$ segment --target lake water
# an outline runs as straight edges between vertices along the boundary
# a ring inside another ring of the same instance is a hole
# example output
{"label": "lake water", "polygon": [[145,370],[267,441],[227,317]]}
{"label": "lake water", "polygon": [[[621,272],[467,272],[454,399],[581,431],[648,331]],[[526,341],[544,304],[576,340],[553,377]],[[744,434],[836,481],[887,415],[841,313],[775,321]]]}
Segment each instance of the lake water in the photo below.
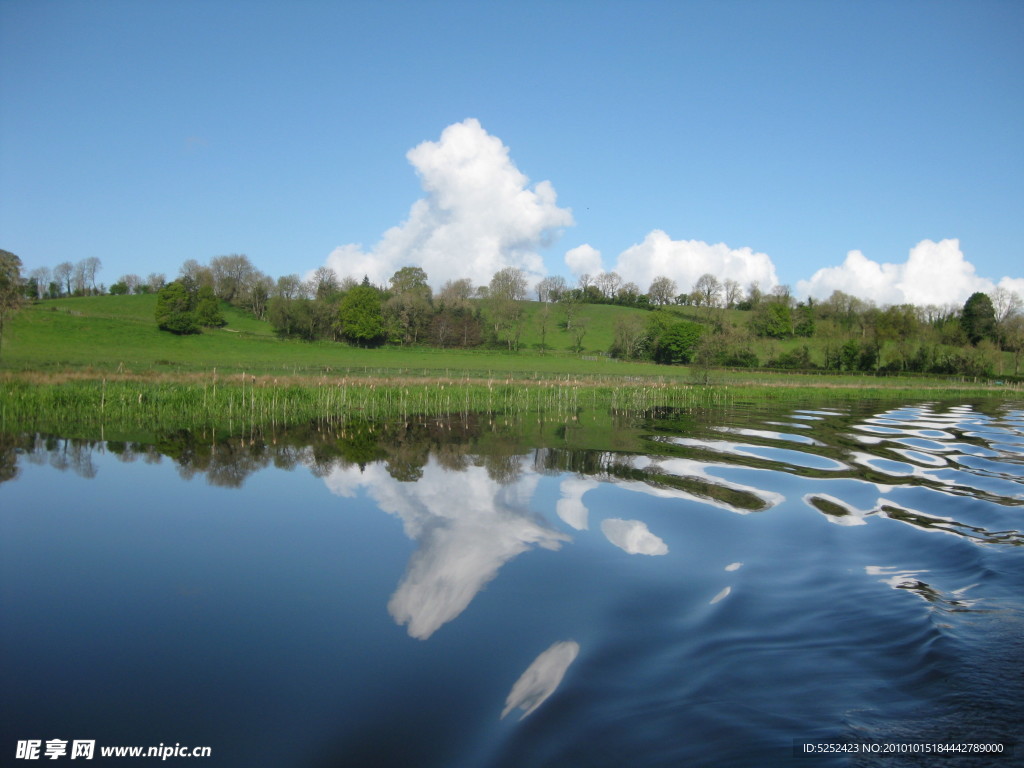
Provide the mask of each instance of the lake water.
{"label": "lake water", "polygon": [[1011,756],[796,756],[794,744],[834,742],[977,743],[1020,740],[1024,710],[1024,403],[917,403],[751,406],[558,421],[471,418],[230,437],[168,433],[152,445],[12,435],[0,440],[1,764],[15,764],[18,741],[85,740],[100,746],[210,746],[210,766],[509,766],[1021,765],[1023,746]]}

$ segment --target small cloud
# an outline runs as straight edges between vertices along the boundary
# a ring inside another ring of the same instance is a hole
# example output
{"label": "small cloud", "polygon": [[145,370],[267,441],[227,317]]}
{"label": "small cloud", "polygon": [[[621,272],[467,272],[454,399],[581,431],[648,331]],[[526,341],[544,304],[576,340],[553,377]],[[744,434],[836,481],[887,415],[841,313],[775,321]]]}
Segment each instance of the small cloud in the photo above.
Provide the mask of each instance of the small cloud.
{"label": "small cloud", "polygon": [[601,252],[587,244],[583,244],[568,251],[565,255],[565,262],[572,274],[578,277],[584,274],[595,275],[603,271]]}
{"label": "small cloud", "polygon": [[712,605],[716,604],[727,597],[731,592],[731,586],[727,586],[714,596],[709,603]]}
{"label": "small cloud", "polygon": [[611,518],[603,521],[601,527],[602,532],[611,543],[630,554],[657,555],[664,555],[668,553],[668,547],[664,541],[650,531],[644,523],[639,521]]}

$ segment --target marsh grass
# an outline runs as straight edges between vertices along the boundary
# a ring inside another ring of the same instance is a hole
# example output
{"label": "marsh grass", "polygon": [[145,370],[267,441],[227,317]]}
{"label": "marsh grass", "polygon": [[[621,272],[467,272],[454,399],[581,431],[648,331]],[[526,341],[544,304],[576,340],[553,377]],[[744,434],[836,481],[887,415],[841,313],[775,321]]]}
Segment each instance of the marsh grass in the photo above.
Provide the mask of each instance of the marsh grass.
{"label": "marsh grass", "polygon": [[372,421],[456,414],[519,414],[533,411],[570,414],[584,408],[641,411],[663,406],[709,405],[727,402],[728,390],[672,385],[613,386],[570,379],[546,381],[421,379],[351,377],[298,380],[244,375],[174,378],[90,378],[71,376],[40,382],[40,376],[9,378],[0,382],[0,429],[60,429],[71,427],[101,427],[200,428],[221,425],[230,430],[252,426],[283,425],[312,422],[341,423],[353,418]]}
{"label": "marsh grass", "polygon": [[567,375],[553,376],[514,374],[488,378],[465,376],[420,376],[389,371],[384,376],[365,370],[356,375],[278,376],[252,374],[128,372],[104,374],[82,370],[69,372],[8,374],[0,379],[0,430],[66,431],[223,428],[232,431],[261,427],[315,423],[339,425],[351,420],[381,421],[462,414],[515,415],[534,413],[568,419],[583,411],[644,413],[664,408],[713,407],[745,402],[790,401],[811,403],[890,398],[896,395],[927,399],[954,394],[993,395],[992,387],[911,386],[904,388],[866,389],[856,383],[788,386],[783,381],[698,385],[660,378]]}

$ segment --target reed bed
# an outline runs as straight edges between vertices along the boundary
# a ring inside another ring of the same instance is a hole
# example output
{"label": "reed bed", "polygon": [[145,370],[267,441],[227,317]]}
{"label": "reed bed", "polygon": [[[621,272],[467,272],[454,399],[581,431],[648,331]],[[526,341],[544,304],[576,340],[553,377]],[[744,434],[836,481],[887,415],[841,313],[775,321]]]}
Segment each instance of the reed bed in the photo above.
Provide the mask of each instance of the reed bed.
{"label": "reed bed", "polygon": [[535,412],[567,417],[585,410],[641,413],[657,409],[723,406],[735,402],[786,400],[811,402],[892,397],[1006,396],[1019,397],[1021,392],[980,386],[921,386],[872,388],[836,385],[786,386],[781,382],[696,385],[659,377],[565,375],[529,378],[511,375],[498,377],[401,375],[373,376],[366,370],[357,375],[281,375],[221,374],[214,372],[179,374],[121,372],[107,375],[87,371],[10,375],[0,378],[0,429],[129,428],[189,429],[224,426],[230,430],[261,426],[284,426],[313,422],[343,424],[349,420],[372,421],[465,414],[515,415]]}
{"label": "reed bed", "polygon": [[567,378],[538,381],[500,380],[328,378],[294,381],[243,374],[182,381],[140,378],[96,379],[78,377],[42,382],[13,377],[0,382],[0,429],[56,429],[71,427],[199,428],[224,425],[228,430],[316,422],[341,424],[350,419],[374,421],[478,413],[495,415],[540,412],[570,415],[582,409],[640,412],[663,407],[711,406],[728,402],[730,389],[663,383],[604,383]]}

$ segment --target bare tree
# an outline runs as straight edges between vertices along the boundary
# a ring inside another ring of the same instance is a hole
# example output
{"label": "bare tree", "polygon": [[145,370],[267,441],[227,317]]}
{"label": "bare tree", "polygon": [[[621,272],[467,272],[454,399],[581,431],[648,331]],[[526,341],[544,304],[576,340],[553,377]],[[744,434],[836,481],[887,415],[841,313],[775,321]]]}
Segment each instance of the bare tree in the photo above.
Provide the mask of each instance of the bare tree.
{"label": "bare tree", "polygon": [[69,262],[62,262],[55,267],[53,273],[54,281],[58,283],[58,287],[63,293],[70,294],[72,291],[72,282],[75,266]]}
{"label": "bare tree", "polygon": [[261,272],[257,272],[254,277],[250,286],[247,299],[248,306],[253,315],[259,319],[265,319],[269,301],[275,285],[275,281],[269,276]]}
{"label": "bare tree", "polygon": [[1017,314],[1009,317],[1002,325],[1001,329],[1004,348],[1013,353],[1014,365],[1014,376],[1019,375],[1021,359],[1024,352],[1024,315]]}
{"label": "bare tree", "polygon": [[466,278],[454,280],[449,280],[445,282],[440,291],[438,297],[439,302],[444,304],[449,307],[463,307],[468,306],[469,300],[474,296],[474,290],[471,279]]}
{"label": "bare tree", "polygon": [[1024,302],[1018,294],[1001,286],[994,289],[990,296],[995,314],[995,320],[997,324],[1002,323],[1014,315],[1019,314],[1024,307]]}
{"label": "bare tree", "polygon": [[565,291],[561,296],[559,302],[564,309],[565,317],[565,326],[566,330],[572,330],[573,326],[573,322],[579,310],[581,302],[577,291]]}
{"label": "bare tree", "polygon": [[583,346],[582,342],[588,330],[588,323],[583,319],[578,319],[571,329],[574,340],[574,348],[577,353],[583,352]]}
{"label": "bare tree", "polygon": [[791,306],[793,302],[791,287],[786,284],[781,284],[774,287],[771,292],[774,300],[787,306]]}
{"label": "bare tree", "polygon": [[747,298],[752,308],[756,307],[763,300],[763,293],[759,285],[758,281],[753,281],[748,285]]}
{"label": "bare tree", "polygon": [[543,279],[537,283],[536,288],[538,299],[541,302],[558,301],[560,296],[566,289],[566,282],[564,278],[560,276],[551,276]]}
{"label": "bare tree", "polygon": [[142,283],[141,278],[136,274],[129,273],[121,276],[117,282],[123,284],[128,294],[134,294],[139,292],[139,287]]}
{"label": "bare tree", "polygon": [[490,283],[488,297],[490,315],[495,334],[499,339],[503,334],[511,351],[517,348],[522,329],[524,314],[519,301],[526,298],[527,280],[523,270],[513,267],[508,267],[495,273]]}
{"label": "bare tree", "polygon": [[146,283],[150,291],[155,293],[161,290],[166,284],[166,276],[162,273],[151,273],[147,276]]}
{"label": "bare tree", "polygon": [[236,303],[242,300],[250,288],[256,274],[256,270],[245,254],[232,254],[211,259],[210,267],[214,277],[214,288],[218,297],[230,303]]}
{"label": "bare tree", "polygon": [[85,280],[92,293],[96,293],[96,277],[98,272],[102,266],[101,260],[97,257],[93,256],[82,260],[80,264],[82,269]]}
{"label": "bare tree", "polygon": [[611,272],[602,272],[595,278],[594,282],[597,287],[605,298],[613,299],[622,284],[622,278],[615,271]]}
{"label": "bare tree", "polygon": [[88,281],[87,276],[87,272],[84,260],[75,265],[72,276],[73,293],[76,295],[84,295],[87,291]]}
{"label": "bare tree", "polygon": [[648,291],[648,296],[651,303],[660,306],[671,304],[678,292],[677,283],[666,276],[656,276],[652,282]]}
{"label": "bare tree", "polygon": [[527,293],[527,279],[523,270],[515,267],[507,267],[494,274],[490,283],[489,297],[493,299],[497,298],[514,301],[525,300]]}
{"label": "bare tree", "polygon": [[723,290],[724,300],[726,308],[731,309],[735,307],[740,301],[742,297],[742,289],[739,283],[732,279],[727,279],[723,281]]}
{"label": "bare tree", "polygon": [[41,299],[45,296],[49,288],[49,284],[52,278],[52,271],[47,267],[40,267],[33,270],[29,273],[29,279],[35,281],[36,291],[36,298]]}
{"label": "bare tree", "polygon": [[636,356],[640,346],[646,336],[646,324],[643,318],[635,314],[621,316],[615,320],[613,350],[623,358],[630,359]]}
{"label": "bare tree", "polygon": [[640,295],[639,286],[634,282],[630,281],[623,284],[618,290],[616,294],[616,299],[624,303],[635,303]]}
{"label": "bare tree", "polygon": [[321,266],[314,272],[310,282],[312,287],[312,294],[318,298],[325,298],[339,291],[339,284],[337,276],[332,268],[325,266]]}
{"label": "bare tree", "polygon": [[205,286],[214,287],[214,276],[211,268],[203,265],[194,259],[189,259],[184,262],[179,271],[179,276],[191,282],[197,289]]}
{"label": "bare tree", "polygon": [[540,308],[534,317],[541,336],[541,349],[543,353],[547,348],[546,338],[552,317],[551,304],[546,302]]}
{"label": "bare tree", "polygon": [[698,279],[694,285],[692,293],[694,298],[694,303],[700,306],[711,308],[719,306],[722,289],[721,284],[716,277],[709,273],[705,273]]}

